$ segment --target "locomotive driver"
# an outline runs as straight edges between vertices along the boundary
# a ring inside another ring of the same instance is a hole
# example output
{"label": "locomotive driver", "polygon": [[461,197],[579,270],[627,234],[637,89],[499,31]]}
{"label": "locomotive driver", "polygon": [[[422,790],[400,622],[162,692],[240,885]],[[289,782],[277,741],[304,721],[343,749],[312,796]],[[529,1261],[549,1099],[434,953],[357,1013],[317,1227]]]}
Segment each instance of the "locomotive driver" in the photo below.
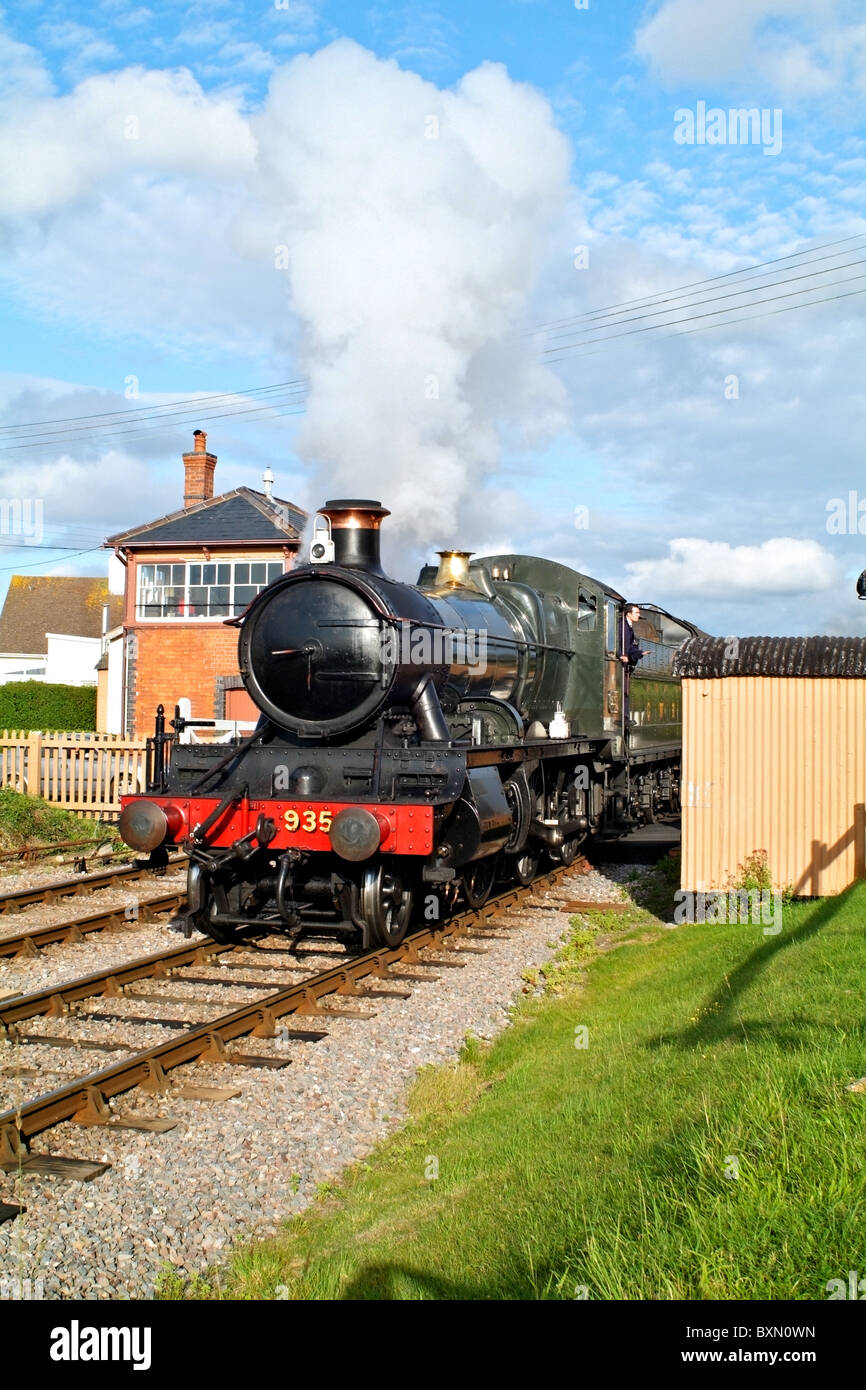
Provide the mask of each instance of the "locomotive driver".
{"label": "locomotive driver", "polygon": [[637,604],[632,603],[625,605],[622,622],[621,661],[624,667],[623,678],[623,703],[625,728],[630,726],[630,678],[632,670],[647,653],[641,649],[633,630],[633,622],[640,619],[641,611]]}

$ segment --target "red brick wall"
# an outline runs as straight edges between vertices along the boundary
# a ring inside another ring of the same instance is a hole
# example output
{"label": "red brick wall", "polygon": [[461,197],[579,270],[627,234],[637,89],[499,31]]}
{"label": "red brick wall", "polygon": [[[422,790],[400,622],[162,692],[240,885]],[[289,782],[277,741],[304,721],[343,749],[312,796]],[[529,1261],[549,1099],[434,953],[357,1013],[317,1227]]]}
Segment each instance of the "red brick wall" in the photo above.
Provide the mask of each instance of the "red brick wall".
{"label": "red brick wall", "polygon": [[151,735],[157,704],[164,704],[167,718],[174,717],[174,707],[183,696],[191,699],[191,718],[209,719],[222,716],[215,708],[216,677],[237,673],[238,630],[221,626],[168,623],[148,623],[136,627],[137,650],[135,676],[134,737]]}
{"label": "red brick wall", "polygon": [[225,718],[246,721],[258,720],[261,712],[255,705],[246,689],[227,689],[225,693]]}

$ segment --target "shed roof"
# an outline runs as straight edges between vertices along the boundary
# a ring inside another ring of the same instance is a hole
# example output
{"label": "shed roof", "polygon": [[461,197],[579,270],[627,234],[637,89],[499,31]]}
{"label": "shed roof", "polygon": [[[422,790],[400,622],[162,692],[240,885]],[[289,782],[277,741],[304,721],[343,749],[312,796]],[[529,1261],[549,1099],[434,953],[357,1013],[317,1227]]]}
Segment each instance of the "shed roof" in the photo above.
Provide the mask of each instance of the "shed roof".
{"label": "shed roof", "polygon": [[682,678],[720,678],[736,676],[798,677],[830,677],[843,678],[866,677],[866,638],[833,636],[791,637],[702,637],[689,638],[678,651],[674,664],[674,673]]}
{"label": "shed roof", "polygon": [[120,619],[122,600],[120,596],[110,595],[106,578],[96,577],[13,575],[0,616],[0,652],[28,654],[41,654],[47,651],[47,632],[93,638],[102,635],[102,604],[109,603],[109,627],[113,627]]}

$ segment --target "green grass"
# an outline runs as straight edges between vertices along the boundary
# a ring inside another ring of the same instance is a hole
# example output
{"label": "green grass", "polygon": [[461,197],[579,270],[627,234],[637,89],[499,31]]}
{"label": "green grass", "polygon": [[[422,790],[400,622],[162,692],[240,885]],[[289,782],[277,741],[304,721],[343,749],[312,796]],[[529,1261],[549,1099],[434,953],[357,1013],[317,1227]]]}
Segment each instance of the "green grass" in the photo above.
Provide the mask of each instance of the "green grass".
{"label": "green grass", "polygon": [[[862,985],[866,971],[865,884],[832,901],[786,904],[782,934],[765,938],[759,926],[686,925],[669,931],[644,912],[575,921],[572,940],[547,975],[548,993],[524,998],[510,1027],[487,1049],[470,1040],[457,1064],[423,1071],[413,1090],[411,1121],[275,1239],[240,1247],[228,1268],[186,1290],[168,1275],[163,1297],[357,1299],[824,1299],[827,1280],[866,1269],[864,1126],[866,1096],[844,1088],[866,1072]],[[575,1047],[581,1025],[588,1030],[588,1047]]]}
{"label": "green grass", "polygon": [[96,826],[38,797],[26,795],[6,786],[0,790],[0,847],[10,849],[36,844],[51,844],[68,840],[93,838]]}

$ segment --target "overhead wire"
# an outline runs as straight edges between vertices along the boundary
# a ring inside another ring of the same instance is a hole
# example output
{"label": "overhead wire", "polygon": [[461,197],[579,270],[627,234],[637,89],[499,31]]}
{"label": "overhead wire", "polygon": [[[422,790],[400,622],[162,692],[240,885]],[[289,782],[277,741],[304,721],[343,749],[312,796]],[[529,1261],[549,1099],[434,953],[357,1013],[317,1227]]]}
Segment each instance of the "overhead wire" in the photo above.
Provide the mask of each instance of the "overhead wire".
{"label": "overhead wire", "polygon": [[[778,280],[726,290],[721,294],[698,298],[687,296],[692,301],[686,307],[698,307],[703,304],[756,292],[766,288],[773,288],[803,280],[816,279],[866,262],[866,258],[862,257],[842,264],[831,266],[819,271],[812,271]],[[587,332],[599,327],[612,327],[641,318],[647,318],[677,311],[661,307],[665,303],[674,303],[686,295],[672,296],[658,305],[638,304],[630,307],[637,309],[648,309],[647,313],[633,315],[629,318],[621,317],[628,311],[622,308],[615,313],[594,314]],[[572,326],[559,328],[553,333],[547,335],[548,340],[573,331],[581,331],[576,323]],[[616,322],[605,324],[597,321],[603,318],[615,319]],[[856,250],[866,250],[865,246]]]}
{"label": "overhead wire", "polygon": [[[176,428],[179,423],[191,423],[192,419],[209,421],[217,419],[232,418],[243,415],[263,415],[270,414],[275,417],[286,415],[303,413],[303,403],[289,401],[242,409],[204,415],[199,412],[185,421],[173,422],[172,428]],[[146,425],[142,424],[131,429],[113,429],[101,431],[98,439],[120,436],[128,438],[135,437],[165,428],[162,421]],[[0,453],[40,447],[58,448],[65,442],[81,442],[64,438],[59,442],[38,438],[15,444],[0,444]],[[301,408],[280,409],[276,407],[296,405]]]}
{"label": "overhead wire", "polygon": [[[758,319],[820,304],[833,302],[866,293],[866,287],[859,289],[796,304],[789,304],[737,319],[726,318],[714,324],[704,324],[665,335],[671,337],[684,336],[726,326],[748,323]],[[56,562],[58,552],[63,553],[65,561],[100,552],[104,546],[97,545],[69,553],[71,547],[40,544],[19,546],[20,549],[45,549],[53,551],[52,558],[0,567],[0,573],[38,567]],[[738,311],[751,305],[738,305],[697,315],[688,315],[684,318],[670,323],[652,325],[572,345],[576,347],[585,347],[594,342],[605,344],[615,339],[652,331],[659,328],[671,328],[680,323],[694,322],[695,318],[710,318]],[[814,289],[826,289],[835,284],[852,283],[866,278],[864,274],[828,284],[790,292],[786,295],[772,296],[753,302],[757,304],[772,303],[784,298],[793,298],[814,292]],[[258,414],[273,409],[269,406],[248,411],[232,412],[227,414]],[[552,360],[563,361],[569,345],[561,345],[550,352],[560,351],[563,355]],[[296,409],[272,411],[274,415],[297,414],[301,412]],[[598,354],[599,348],[592,352],[578,352],[571,354],[578,357]],[[120,431],[125,434],[142,433],[138,431]],[[212,418],[226,418],[223,416],[213,416]],[[150,425],[151,429],[161,427]],[[3,542],[5,546],[12,542]]]}
{"label": "overhead wire", "polygon": [[686,292],[705,286],[717,285],[724,281],[739,277],[746,279],[773,266],[780,266],[787,261],[809,256],[811,260],[800,260],[798,265],[787,268],[798,269],[800,265],[815,263],[843,255],[847,252],[836,251],[824,256],[810,256],[813,251],[825,251],[830,247],[841,245],[857,240],[866,240],[866,231],[786,255],[674,287],[586,311],[542,324],[529,332],[526,336],[534,336],[584,319],[610,315],[633,308],[645,307],[654,300],[665,302],[671,299],[686,297]]}
{"label": "overhead wire", "polygon": [[37,428],[50,424],[92,420],[115,416],[120,416],[127,419],[136,414],[143,413],[149,414],[155,411],[173,409],[179,406],[213,404],[229,398],[246,398],[265,392],[300,389],[306,391],[307,382],[303,379],[296,379],[285,382],[222,393],[205,393],[195,396],[148,406],[123,408],[119,410],[76,416],[50,418],[42,421],[30,422],[15,426],[0,426],[0,431]]}
{"label": "overhead wire", "polygon": [[[0,573],[11,571],[15,571],[20,572],[21,570],[59,562],[56,558],[37,561],[26,564],[22,563],[8,566],[0,566]],[[96,553],[101,551],[105,548],[101,545],[78,551],[74,554],[64,556],[64,561],[80,557],[87,554]]]}
{"label": "overhead wire", "polygon": [[[727,314],[757,305],[769,303],[810,293],[814,293],[814,289],[802,289],[781,295],[772,296],[724,309],[713,310],[660,324],[653,324],[601,337],[587,339],[570,344],[561,344],[544,351],[551,361],[564,361],[569,348],[580,348],[596,343],[606,343],[617,339],[662,329],[668,329],[683,323],[690,323],[696,320]],[[849,297],[864,291],[853,291],[837,296],[830,296],[821,300],[808,301],[788,308],[805,308],[812,304],[831,302],[835,300]],[[813,287],[817,289],[827,289],[839,284],[852,283],[866,278],[866,273]],[[768,316],[777,311],[767,311],[767,313],[752,315],[736,321],[724,320],[708,327],[720,327],[733,322],[741,323]],[[684,336],[688,333],[701,330],[693,329],[668,336]],[[554,357],[555,352],[561,355]]]}
{"label": "overhead wire", "polygon": [[[811,300],[805,296],[865,277],[858,276],[820,282],[820,278],[865,263],[866,258],[790,276],[787,272],[851,253],[830,249],[866,239],[866,234],[858,233],[752,266],[691,282],[673,291],[661,291],[539,326],[527,337],[546,334],[550,345],[542,350],[541,359],[553,364],[573,356],[594,355],[577,350],[641,333],[669,329],[701,319],[716,318],[720,321],[667,335],[674,336],[752,321],[780,310],[733,319],[729,315],[779,299],[804,297],[802,303],[786,307],[799,308],[850,297],[860,291]],[[281,417],[304,412],[306,387],[304,379],[296,379],[241,391],[203,394],[148,406],[0,426],[0,452],[47,448],[115,437],[136,438],[156,430],[172,429],[184,423],[244,417]],[[816,281],[785,294],[753,298],[758,291],[808,280]],[[770,267],[780,267],[792,261],[797,263],[771,273],[785,277],[757,285],[747,282]],[[690,311],[726,299],[740,300],[744,302],[697,314]],[[733,286],[720,293],[696,297],[694,290],[720,287],[728,282]],[[644,319],[660,320],[640,328],[607,332]],[[668,319],[678,300],[689,300],[679,308],[686,311],[679,319]],[[577,336],[570,342],[553,341],[569,333]],[[211,407],[230,402],[233,408],[216,411]],[[626,317],[629,310],[647,310]],[[46,428],[53,425],[66,426],[60,429]],[[597,332],[605,336],[587,336]]]}

